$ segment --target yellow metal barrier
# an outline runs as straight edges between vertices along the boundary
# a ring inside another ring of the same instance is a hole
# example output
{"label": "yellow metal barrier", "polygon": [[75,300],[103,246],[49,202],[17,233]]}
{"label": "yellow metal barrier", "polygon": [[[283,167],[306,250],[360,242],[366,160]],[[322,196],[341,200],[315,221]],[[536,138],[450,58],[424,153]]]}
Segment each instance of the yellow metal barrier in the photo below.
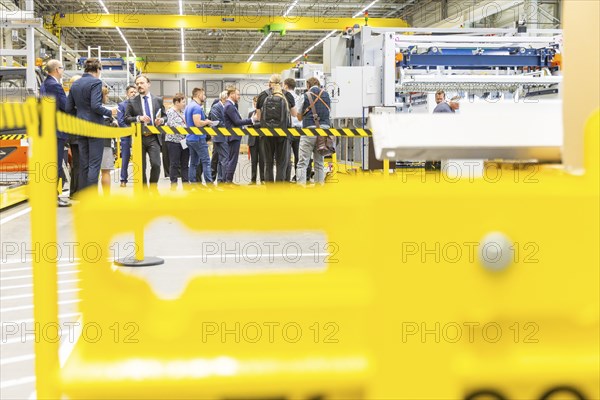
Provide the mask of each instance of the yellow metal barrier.
{"label": "yellow metal barrier", "polygon": [[[56,139],[55,114],[56,106],[54,99],[47,99],[39,103],[34,98],[29,98],[22,110],[29,110],[32,116],[27,123],[27,131],[31,139],[29,165],[30,169],[46,170],[47,165],[52,170],[48,176],[54,176],[58,173],[56,163],[57,144]],[[30,182],[29,191],[31,210],[31,243],[57,243],[56,206],[56,181],[38,176]],[[32,261],[34,290],[34,321],[41,326],[58,326],[57,261],[44,257]],[[38,398],[60,398],[60,388],[56,385],[59,375],[58,342],[51,343],[36,337],[35,349],[36,357],[35,369]],[[39,114],[35,110],[39,105],[42,118],[32,118]],[[12,110],[18,112],[16,105]]]}
{"label": "yellow metal barrier", "polygon": [[[113,270],[105,256],[81,268],[82,323],[104,333],[79,341],[63,369],[58,370],[55,345],[41,343],[38,349],[39,398],[55,398],[62,394],[70,398],[309,398],[320,395],[329,398],[401,399],[463,398],[488,387],[507,394],[508,398],[539,398],[541,393],[558,385],[571,385],[590,398],[598,398],[599,274],[597,244],[600,240],[598,225],[599,113],[595,114],[586,128],[586,176],[574,176],[555,170],[540,170],[536,184],[515,184],[512,179],[425,183],[413,179],[400,186],[382,178],[359,179],[309,190],[276,187],[268,191],[192,192],[183,203],[178,196],[152,196],[136,188],[135,196],[102,198],[90,191],[74,209],[78,242],[92,243],[107,254],[112,236],[142,229],[157,217],[174,217],[197,231],[324,231],[338,249],[325,272],[239,276],[212,276],[192,279],[179,300],[160,299],[142,279]],[[227,212],[240,204],[252,204],[259,215],[280,215],[289,211],[289,204],[320,204],[323,199],[353,199],[336,202],[336,212],[346,216],[356,211],[356,204],[373,205],[364,209],[360,235],[354,219],[294,218],[237,218]],[[536,243],[537,251],[516,256],[502,272],[483,267],[477,255],[489,232],[502,232],[513,244]],[[413,244],[430,249],[437,243],[469,243],[476,248],[475,257],[462,257],[454,263],[436,261],[436,256],[414,255]],[[38,267],[36,285],[43,288],[47,300],[55,300],[47,271]],[[37,319],[54,322],[56,309],[41,306],[36,297]],[[410,213],[394,212],[380,204],[410,204]],[[197,204],[212,204],[211,212],[191,219]],[[37,240],[54,240],[34,222]],[[261,341],[243,331],[263,328]],[[270,341],[269,330],[285,326],[288,331],[275,330]],[[35,196],[50,198],[39,189]],[[90,257],[81,251],[78,258]]]}

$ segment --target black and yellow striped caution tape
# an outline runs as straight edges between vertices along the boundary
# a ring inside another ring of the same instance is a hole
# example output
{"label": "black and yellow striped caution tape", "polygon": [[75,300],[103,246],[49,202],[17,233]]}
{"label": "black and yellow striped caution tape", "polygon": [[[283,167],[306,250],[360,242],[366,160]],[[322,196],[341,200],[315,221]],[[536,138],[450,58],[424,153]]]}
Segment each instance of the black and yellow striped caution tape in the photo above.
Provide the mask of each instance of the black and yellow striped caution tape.
{"label": "black and yellow striped caution tape", "polygon": [[162,133],[171,134],[189,134],[219,136],[249,136],[272,137],[284,137],[291,136],[295,137],[306,136],[312,137],[317,136],[356,137],[369,137],[373,135],[369,129],[339,129],[331,128],[327,129],[313,128],[244,128],[199,128],[195,127],[187,128],[174,128],[166,126],[154,127],[156,126],[146,126],[142,128],[144,134],[158,134]]}
{"label": "black and yellow striped caution tape", "polygon": [[[366,129],[351,129],[345,128],[341,129],[331,128],[327,129],[315,128],[255,128],[249,127],[244,129],[238,128],[211,127],[199,128],[194,127],[188,128],[173,128],[166,126],[144,126],[141,131],[145,134],[158,134],[162,133],[173,134],[189,134],[219,136],[225,136],[294,137],[308,136],[365,137],[373,136],[371,131]],[[98,138],[116,138],[133,135],[136,130],[135,126],[119,128],[93,123],[62,112],[56,112],[56,125],[58,130],[70,134]],[[0,103],[0,130],[10,130],[35,127],[39,126],[40,116],[39,104],[33,98],[24,103]]]}
{"label": "black and yellow striped caution tape", "polygon": [[25,138],[28,136],[25,134],[14,134],[4,135],[0,134],[0,141],[15,140],[20,140]]}

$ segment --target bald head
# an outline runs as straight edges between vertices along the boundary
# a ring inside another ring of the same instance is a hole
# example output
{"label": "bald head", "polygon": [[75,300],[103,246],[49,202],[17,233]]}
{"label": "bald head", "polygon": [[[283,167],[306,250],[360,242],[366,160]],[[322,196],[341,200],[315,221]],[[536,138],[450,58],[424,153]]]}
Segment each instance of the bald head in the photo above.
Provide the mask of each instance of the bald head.
{"label": "bald head", "polygon": [[56,78],[57,79],[61,79],[63,75],[63,71],[64,71],[62,63],[58,60],[54,59],[50,60],[46,63],[46,70],[48,74]]}

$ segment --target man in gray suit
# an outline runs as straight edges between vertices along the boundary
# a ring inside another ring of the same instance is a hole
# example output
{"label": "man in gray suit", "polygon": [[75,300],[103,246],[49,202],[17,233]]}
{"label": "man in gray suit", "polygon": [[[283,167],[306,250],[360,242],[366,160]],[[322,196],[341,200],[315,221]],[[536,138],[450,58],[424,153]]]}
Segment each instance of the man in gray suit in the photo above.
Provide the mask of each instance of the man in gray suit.
{"label": "man in gray suit", "polygon": [[[148,125],[160,126],[165,124],[167,120],[167,116],[162,98],[151,95],[150,90],[150,81],[148,77],[144,75],[139,75],[136,79],[135,83],[138,91],[138,95],[128,101],[125,119],[127,125],[138,122]],[[142,138],[142,166],[144,187],[148,181],[146,174],[146,155],[149,155],[151,168],[150,172],[149,187],[155,189],[160,175],[162,141],[160,135],[150,134],[145,134]]]}
{"label": "man in gray suit", "polygon": [[[84,73],[81,78],[74,82],[70,89],[65,108],[65,112],[76,115],[79,118],[104,126],[104,116],[112,117],[112,111],[102,106],[102,82],[100,78],[102,67],[100,61],[94,58],[90,58],[85,61],[84,68]],[[80,136],[78,140],[80,156],[80,185],[79,189],[83,189],[89,186],[97,186],[104,147],[104,139],[91,137]]]}

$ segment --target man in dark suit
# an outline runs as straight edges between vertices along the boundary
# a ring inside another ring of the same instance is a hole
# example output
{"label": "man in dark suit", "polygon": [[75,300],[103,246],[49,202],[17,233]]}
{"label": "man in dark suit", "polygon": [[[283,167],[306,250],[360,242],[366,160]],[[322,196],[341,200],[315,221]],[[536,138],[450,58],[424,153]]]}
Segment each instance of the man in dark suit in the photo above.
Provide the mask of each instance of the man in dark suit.
{"label": "man in dark suit", "polygon": [[[121,146],[120,144],[122,162],[120,176],[120,186],[125,187],[128,180],[128,166],[131,155],[131,136],[121,137]],[[120,127],[125,127],[130,126],[125,123],[125,116],[128,102],[137,95],[137,90],[135,85],[129,85],[126,89],[126,93],[127,99],[120,103],[118,105],[117,119]]]}
{"label": "man in dark suit", "polygon": [[[43,83],[40,89],[40,94],[43,96],[50,96],[55,98],[57,109],[64,112],[67,100],[66,94],[60,82],[63,76],[64,68],[61,62],[58,60],[53,59],[48,61],[45,68],[48,76]],[[62,166],[64,157],[64,148],[69,135],[57,130],[57,148],[58,152],[57,157],[57,178],[63,178],[62,184],[64,184],[65,176]],[[68,207],[72,205],[59,197],[58,202],[58,207]]]}
{"label": "man in dark suit", "polygon": [[[126,111],[125,122],[128,124],[139,122],[148,125],[160,126],[165,124],[167,120],[167,116],[162,98],[151,95],[150,90],[151,83],[148,77],[144,75],[139,75],[135,82],[137,87],[138,95],[129,100]],[[149,181],[149,187],[155,189],[160,175],[162,141],[160,135],[147,134],[142,137],[142,161],[143,181],[145,186],[148,181],[146,175],[146,155],[149,155],[151,165]]]}
{"label": "man in dark suit", "polygon": [[[211,161],[211,168],[213,181],[224,182],[224,176],[228,154],[228,147],[227,138],[223,136],[216,136],[212,138],[213,144],[213,151]],[[224,114],[224,104],[227,100],[227,90],[220,93],[220,97],[213,102],[209,115],[209,119],[213,121],[219,121],[220,123],[218,127],[225,127]],[[223,154],[219,157],[219,151]]]}
{"label": "man in dark suit", "polygon": [[[100,125],[104,125],[104,116],[112,118],[112,111],[106,108],[102,104],[102,82],[100,78],[102,66],[99,60],[94,58],[90,58],[85,61],[84,68],[84,73],[81,78],[74,82],[67,97],[66,112],[73,114],[80,118]],[[97,186],[104,147],[104,139],[84,136],[80,136],[78,140],[80,156],[80,180],[79,189],[84,189],[89,186]]]}
{"label": "man in dark suit", "polygon": [[[224,109],[224,119],[226,128],[241,127],[248,125],[253,125],[254,122],[252,118],[242,119],[237,107],[240,97],[239,90],[234,87],[231,87],[227,90],[228,96]],[[233,178],[238,162],[241,137],[242,136],[234,135],[227,138],[228,146],[228,150],[227,165],[225,171],[225,183],[233,183]],[[219,153],[219,158],[222,156]]]}

